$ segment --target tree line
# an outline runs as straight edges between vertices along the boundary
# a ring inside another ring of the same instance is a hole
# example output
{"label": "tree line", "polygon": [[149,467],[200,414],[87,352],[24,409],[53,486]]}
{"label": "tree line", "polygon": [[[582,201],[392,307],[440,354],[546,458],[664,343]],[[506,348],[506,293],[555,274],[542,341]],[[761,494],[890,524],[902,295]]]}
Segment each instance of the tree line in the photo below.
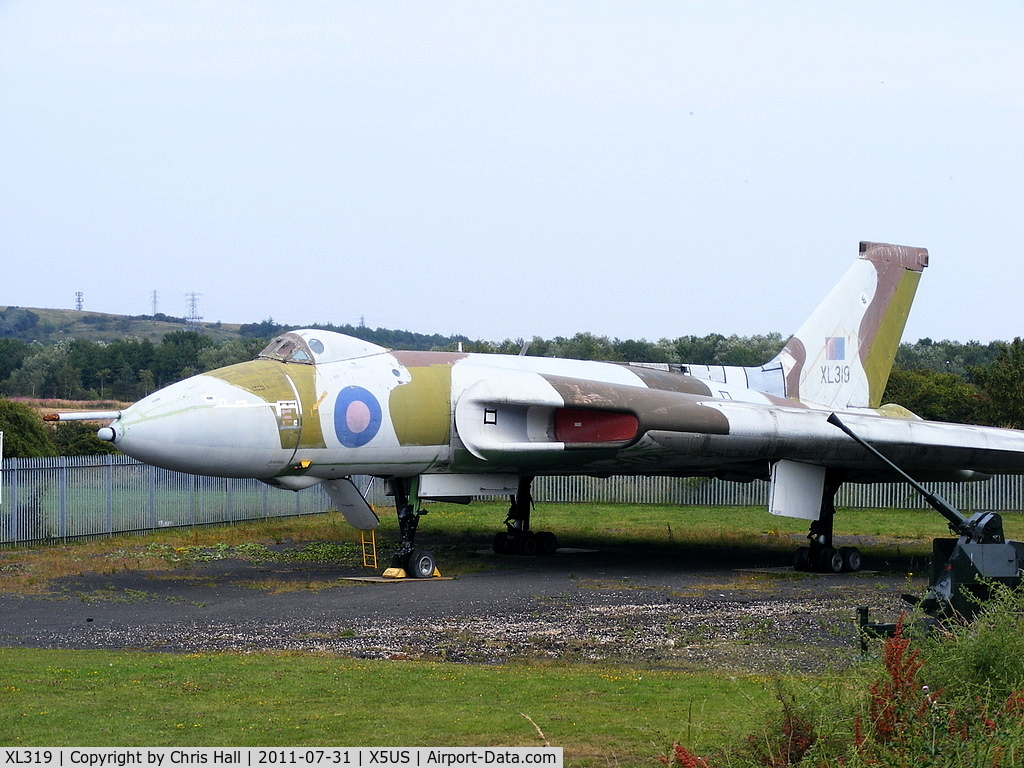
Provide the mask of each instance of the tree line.
{"label": "tree line", "polygon": [[[271,338],[289,328],[266,321],[241,327],[239,339],[219,343],[198,332],[182,330],[165,334],[158,344],[131,336],[109,343],[70,338],[50,345],[32,343],[13,338],[0,338],[0,396],[11,397],[133,401],[175,381],[222,366],[253,359]],[[534,338],[527,343],[521,339],[490,342],[462,337],[347,326],[312,326],[355,336],[388,348],[419,350],[449,350],[517,354],[526,346],[529,356],[554,357],[624,362],[688,363],[751,366],[767,361],[781,349],[785,340],[777,333],[745,337],[712,334],[704,337],[689,336],[652,342],[644,340],[621,340],[585,333],[551,339]]]}
{"label": "tree line", "polygon": [[7,396],[80,400],[110,400],[133,401],[175,381],[212,369],[253,358],[266,342],[259,339],[241,339],[218,343],[195,331],[175,331],[165,335],[158,345],[146,339],[131,337],[109,343],[96,342],[80,339],[66,339],[48,346],[8,338],[0,340],[0,393]]}
{"label": "tree line", "polygon": [[[268,320],[241,327],[239,338],[219,343],[198,332],[184,330],[168,333],[157,343],[131,336],[107,343],[70,338],[48,346],[9,337],[0,338],[0,397],[131,402],[175,381],[226,365],[253,359],[272,337],[290,328]],[[884,400],[901,404],[922,417],[934,420],[1024,428],[1024,342],[966,342],[922,340],[900,345]],[[549,339],[491,341],[363,327],[322,325],[313,327],[345,333],[390,348],[503,353],[536,356],[628,362],[755,366],[772,359],[786,341],[779,333],[748,336],[712,334],[654,341],[610,338],[587,333]],[[79,436],[68,428],[61,446],[45,448],[75,453]],[[11,417],[10,406],[0,412],[0,431]],[[99,448],[86,440],[85,453]],[[6,455],[16,455],[8,441]]]}

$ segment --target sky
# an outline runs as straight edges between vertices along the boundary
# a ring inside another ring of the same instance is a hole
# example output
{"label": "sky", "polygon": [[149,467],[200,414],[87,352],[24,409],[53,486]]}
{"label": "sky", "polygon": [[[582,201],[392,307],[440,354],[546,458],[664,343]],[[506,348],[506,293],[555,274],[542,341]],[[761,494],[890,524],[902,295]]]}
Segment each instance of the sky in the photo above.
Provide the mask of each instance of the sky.
{"label": "sky", "polygon": [[811,2],[768,0],[422,1],[0,0],[0,305],[74,308],[78,291],[87,311],[152,314],[186,316],[191,293],[207,322],[349,323],[492,340],[596,334],[628,340],[794,331],[857,256],[861,239],[926,247],[932,255],[903,339],[994,340],[1024,335],[1024,5],[1017,2]]}

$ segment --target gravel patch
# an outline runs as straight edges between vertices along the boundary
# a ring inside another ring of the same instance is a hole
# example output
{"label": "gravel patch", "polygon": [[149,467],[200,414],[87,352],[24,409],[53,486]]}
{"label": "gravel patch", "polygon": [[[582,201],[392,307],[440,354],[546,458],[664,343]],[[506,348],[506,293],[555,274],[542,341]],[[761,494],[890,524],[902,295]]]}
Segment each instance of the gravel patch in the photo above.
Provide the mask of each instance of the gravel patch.
{"label": "gravel patch", "polygon": [[737,567],[745,564],[723,557],[687,566],[627,552],[568,555],[528,560],[495,559],[491,569],[450,580],[392,583],[350,582],[346,577],[364,575],[361,569],[328,564],[258,565],[240,560],[226,560],[186,570],[85,575],[61,580],[48,594],[36,596],[0,595],[0,646],[137,649],[173,652],[308,652],[360,658],[436,660],[496,664],[525,660],[620,664],[671,669],[715,669],[755,674],[843,667],[859,658],[855,607],[869,605],[873,617],[892,618],[902,609],[898,594],[909,589],[906,577],[868,573],[831,576],[794,573],[782,567],[754,573]]}

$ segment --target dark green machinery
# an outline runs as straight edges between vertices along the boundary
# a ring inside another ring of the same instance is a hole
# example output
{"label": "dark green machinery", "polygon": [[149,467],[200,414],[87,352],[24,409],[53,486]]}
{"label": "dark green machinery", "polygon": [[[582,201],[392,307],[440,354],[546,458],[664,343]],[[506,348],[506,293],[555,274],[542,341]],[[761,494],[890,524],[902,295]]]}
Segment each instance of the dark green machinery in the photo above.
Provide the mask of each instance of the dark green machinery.
{"label": "dark green machinery", "polygon": [[[939,495],[929,491],[877,450],[852,431],[833,412],[828,420],[882,461],[923,495],[928,504],[945,518],[951,531],[957,538],[934,538],[930,585],[923,599],[903,596],[918,605],[935,621],[945,621],[959,616],[969,620],[977,613],[979,606],[988,596],[990,585],[996,583],[1016,587],[1021,584],[1024,567],[1024,542],[1005,540],[1001,515],[993,512],[979,512],[968,518]],[[870,634],[884,634],[895,625],[867,623],[867,608],[861,608],[860,615],[861,629]]]}

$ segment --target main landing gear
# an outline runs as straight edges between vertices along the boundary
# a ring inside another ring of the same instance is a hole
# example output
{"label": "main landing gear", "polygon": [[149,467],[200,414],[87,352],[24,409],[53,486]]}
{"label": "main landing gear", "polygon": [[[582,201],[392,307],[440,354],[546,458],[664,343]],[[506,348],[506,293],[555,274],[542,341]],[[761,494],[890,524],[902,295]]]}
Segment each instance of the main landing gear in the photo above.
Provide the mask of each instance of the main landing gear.
{"label": "main landing gear", "polygon": [[826,474],[818,520],[812,521],[808,537],[809,545],[798,548],[795,554],[794,567],[797,570],[829,573],[854,572],[861,570],[862,560],[860,551],[854,547],[841,547],[837,549],[833,545],[833,522],[835,513],[834,498],[843,480],[843,473],[838,470],[828,469]]}
{"label": "main landing gear", "polygon": [[416,492],[416,479],[393,477],[389,482],[395,501],[401,539],[401,543],[392,556],[391,565],[384,573],[385,578],[428,578],[440,575],[431,551],[415,547],[415,535],[420,517],[427,513],[421,509],[421,502]]}
{"label": "main landing gear", "polygon": [[532,506],[531,486],[533,477],[524,476],[519,479],[517,494],[510,496],[510,507],[505,521],[506,531],[496,533],[493,544],[493,551],[497,554],[508,554],[532,556],[552,554],[556,551],[558,544],[556,534],[547,531],[535,532],[530,530],[530,514]]}

